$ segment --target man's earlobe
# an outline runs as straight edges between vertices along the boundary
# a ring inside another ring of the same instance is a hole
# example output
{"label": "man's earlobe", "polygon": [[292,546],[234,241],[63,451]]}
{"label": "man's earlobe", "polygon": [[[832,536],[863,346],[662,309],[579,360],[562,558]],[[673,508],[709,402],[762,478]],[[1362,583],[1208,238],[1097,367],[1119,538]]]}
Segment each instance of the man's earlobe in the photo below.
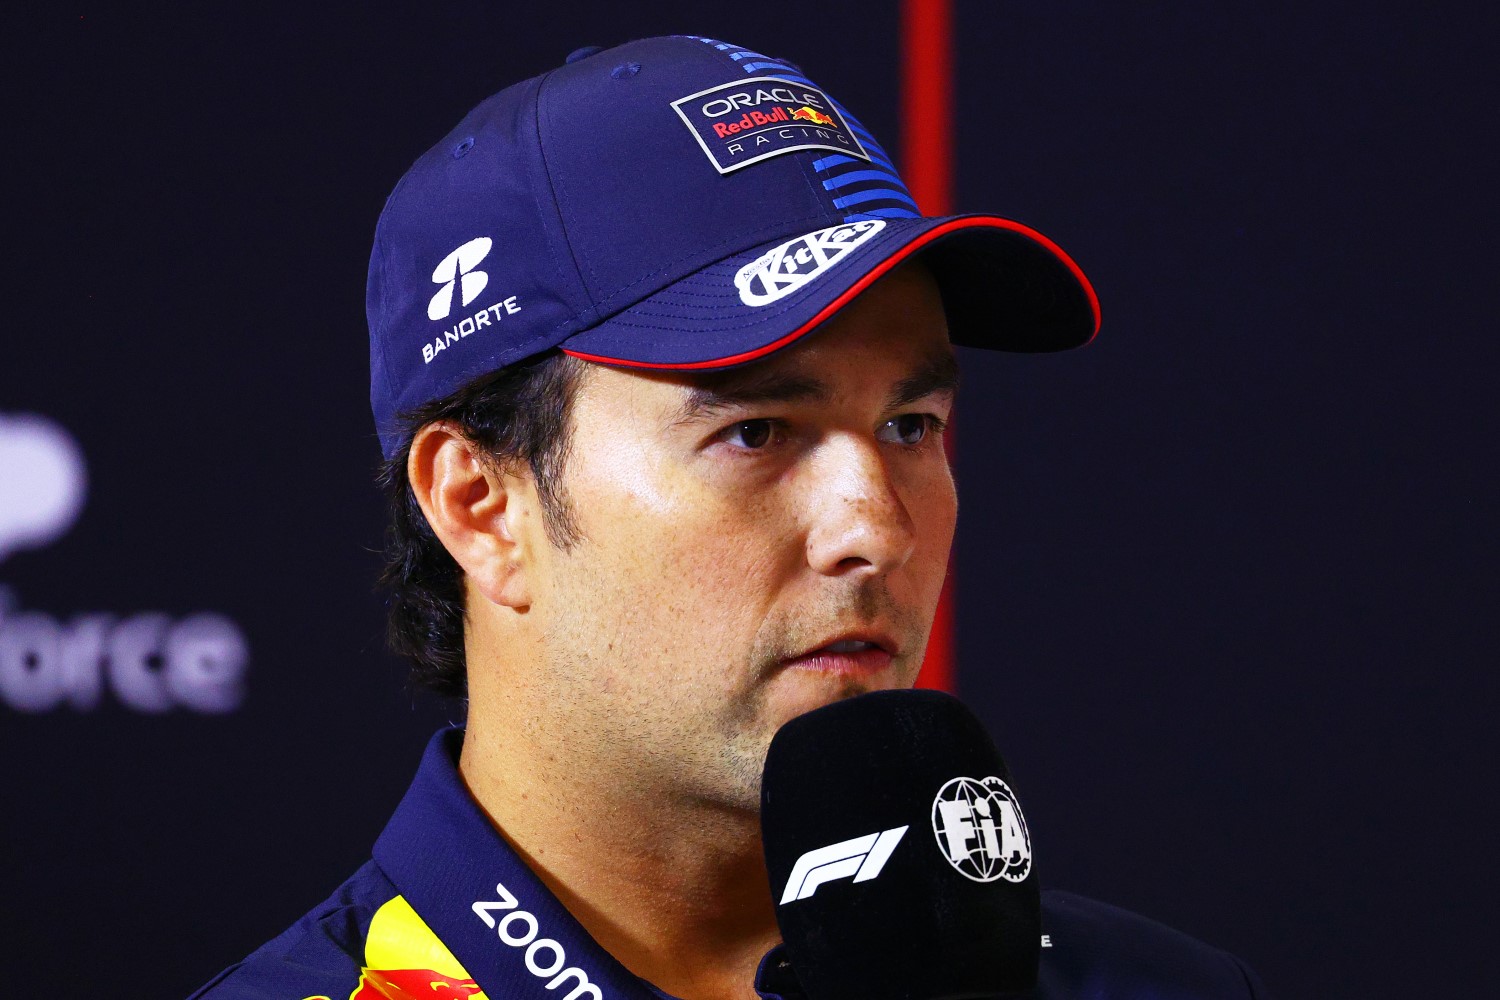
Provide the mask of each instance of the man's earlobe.
{"label": "man's earlobe", "polygon": [[457,426],[444,420],[424,425],[414,437],[408,456],[408,479],[414,495],[437,538],[462,569],[470,585],[494,604],[517,608],[531,604],[526,572],[529,538],[519,527],[527,520],[527,506],[535,502],[534,490],[528,489],[529,480],[504,475]]}

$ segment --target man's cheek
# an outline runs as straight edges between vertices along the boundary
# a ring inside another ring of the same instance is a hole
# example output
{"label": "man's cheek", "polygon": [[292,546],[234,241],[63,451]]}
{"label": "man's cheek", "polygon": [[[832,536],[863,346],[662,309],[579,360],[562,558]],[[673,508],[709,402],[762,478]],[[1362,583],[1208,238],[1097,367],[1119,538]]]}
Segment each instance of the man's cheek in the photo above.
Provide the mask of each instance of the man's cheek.
{"label": "man's cheek", "polygon": [[805,552],[803,540],[790,533],[778,531],[775,523],[768,519],[752,517],[716,526],[713,535],[712,550],[716,564],[712,567],[727,580],[740,581],[741,585],[778,576],[782,573],[790,557]]}
{"label": "man's cheek", "polygon": [[947,565],[956,529],[957,513],[957,498],[950,478],[941,483],[934,483],[924,502],[913,503],[909,508],[917,526],[918,536],[914,559],[922,563],[929,572],[935,571],[941,578]]}

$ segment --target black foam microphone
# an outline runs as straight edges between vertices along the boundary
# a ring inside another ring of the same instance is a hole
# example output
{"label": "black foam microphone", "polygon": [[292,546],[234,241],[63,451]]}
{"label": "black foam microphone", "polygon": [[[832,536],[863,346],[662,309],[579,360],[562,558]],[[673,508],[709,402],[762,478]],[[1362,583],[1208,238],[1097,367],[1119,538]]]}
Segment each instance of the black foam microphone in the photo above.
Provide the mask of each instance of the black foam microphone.
{"label": "black foam microphone", "polygon": [[791,968],[809,1000],[953,1000],[1000,997],[1035,986],[1040,952],[1040,895],[1032,865],[1030,837],[1006,767],[981,723],[954,697],[934,691],[887,691],[863,695],[820,708],[790,721],[773,737],[765,766],[762,793],[762,833],[777,917]]}

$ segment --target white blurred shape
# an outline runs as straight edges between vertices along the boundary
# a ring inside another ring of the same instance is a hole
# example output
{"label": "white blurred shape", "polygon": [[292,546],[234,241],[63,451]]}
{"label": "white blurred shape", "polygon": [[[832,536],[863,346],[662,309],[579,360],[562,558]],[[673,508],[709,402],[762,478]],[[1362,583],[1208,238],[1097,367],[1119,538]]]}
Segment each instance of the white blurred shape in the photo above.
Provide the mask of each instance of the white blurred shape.
{"label": "white blurred shape", "polygon": [[64,534],[74,523],[85,502],[87,481],[86,467],[80,446],[66,430],[47,418],[34,414],[0,415],[0,562],[19,549],[45,546]]}
{"label": "white blurred shape", "polygon": [[211,613],[200,613],[176,623],[167,633],[164,643],[166,668],[163,680],[178,704],[202,713],[222,713],[237,710],[243,699],[242,677],[249,660],[248,645],[236,624],[224,616]]}

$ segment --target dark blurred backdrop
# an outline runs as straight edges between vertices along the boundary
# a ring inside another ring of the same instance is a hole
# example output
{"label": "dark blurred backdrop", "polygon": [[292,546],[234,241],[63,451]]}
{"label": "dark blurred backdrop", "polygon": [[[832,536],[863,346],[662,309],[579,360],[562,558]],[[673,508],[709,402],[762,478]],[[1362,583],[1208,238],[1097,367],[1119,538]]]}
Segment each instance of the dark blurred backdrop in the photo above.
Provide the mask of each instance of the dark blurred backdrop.
{"label": "dark blurred backdrop", "polygon": [[[1245,957],[1282,998],[1483,996],[1491,926],[1496,608],[1494,520],[1494,22],[1449,9],[1354,4],[956,3],[957,208],[1011,215],[1063,244],[1096,281],[1105,313],[1098,343],[1071,356],[1006,358],[968,354],[959,420],[958,678],[1019,776],[1045,881],[1146,913]],[[797,61],[895,150],[901,146],[898,3],[593,3],[263,4],[158,17],[82,4],[34,17],[7,41],[5,317],[0,323],[0,588],[0,955],[6,996],[178,997],[285,926],[359,865],[408,780],[429,731],[459,711],[406,690],[401,665],[383,651],[381,605],[373,590],[384,511],[371,479],[378,454],[367,409],[363,284],[369,240],[385,195],[410,162],[489,92],[558,64],[572,48],[659,33],[709,34]],[[95,691],[102,661],[119,675]]]}

